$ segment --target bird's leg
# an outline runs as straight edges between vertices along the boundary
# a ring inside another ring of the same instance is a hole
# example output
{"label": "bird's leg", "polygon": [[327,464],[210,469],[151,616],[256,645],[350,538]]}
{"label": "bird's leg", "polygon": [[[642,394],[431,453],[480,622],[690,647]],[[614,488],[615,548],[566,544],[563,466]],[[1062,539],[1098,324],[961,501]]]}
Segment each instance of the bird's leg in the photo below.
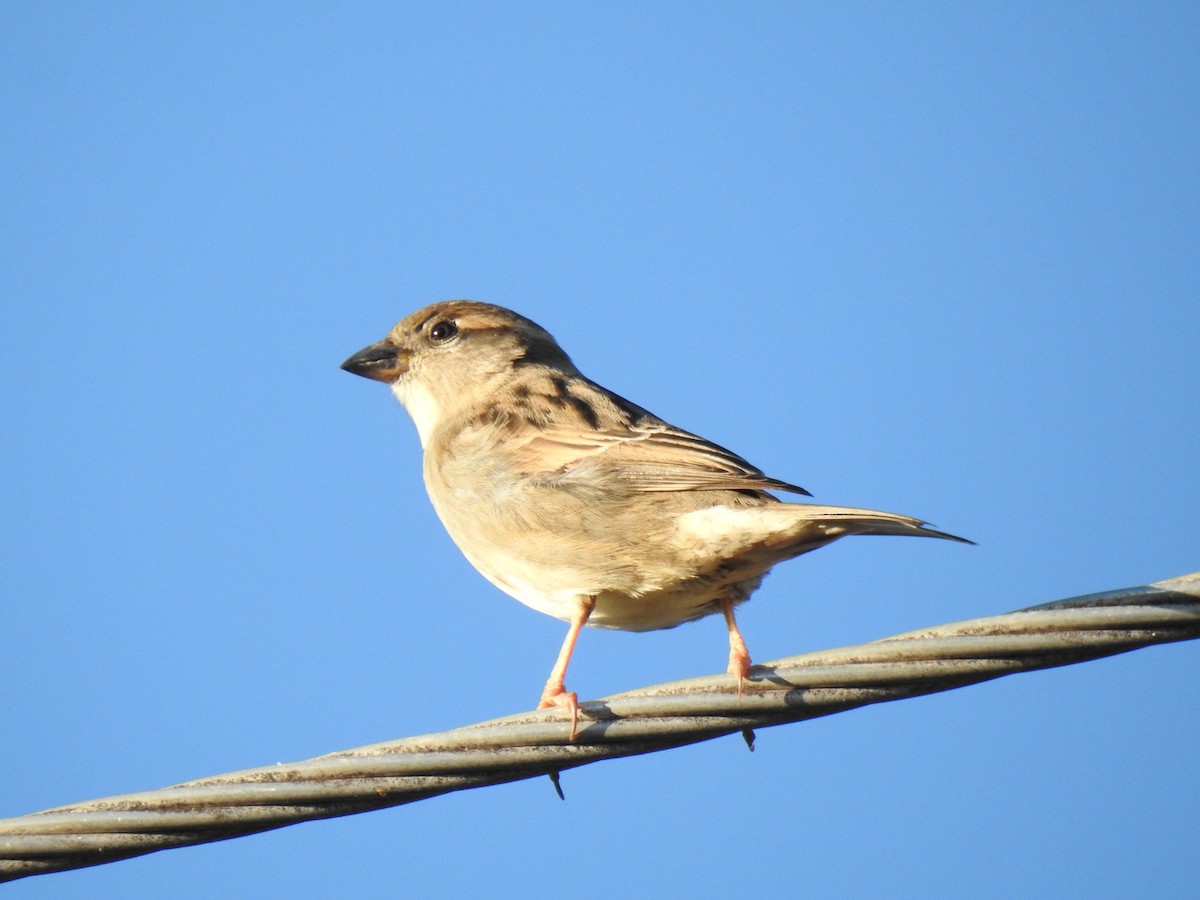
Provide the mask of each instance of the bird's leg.
{"label": "bird's leg", "polygon": [[556,661],[544,688],[538,705],[539,709],[558,707],[564,707],[571,715],[571,730],[569,739],[574,741],[579,714],[577,694],[565,690],[565,675],[572,653],[580,632],[593,611],[596,601],[594,596],[588,596],[581,599],[579,608],[571,618],[568,631]]}
{"label": "bird's leg", "polygon": [[722,609],[728,631],[730,648],[728,667],[727,671],[737,678],[738,692],[739,698],[742,694],[743,682],[749,673],[751,662],[747,647],[735,621],[733,601],[728,598],[722,600]]}

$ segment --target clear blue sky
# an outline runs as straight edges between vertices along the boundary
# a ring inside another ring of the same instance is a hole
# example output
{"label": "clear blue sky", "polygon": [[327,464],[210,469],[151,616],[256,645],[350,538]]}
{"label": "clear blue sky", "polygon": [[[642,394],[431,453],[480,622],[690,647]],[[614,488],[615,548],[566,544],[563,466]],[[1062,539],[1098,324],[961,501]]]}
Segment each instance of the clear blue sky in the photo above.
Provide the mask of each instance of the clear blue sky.
{"label": "clear blue sky", "polygon": [[[533,704],[564,630],[492,589],[456,552],[425,500],[416,432],[386,390],[336,368],[417,306],[464,295],[513,307],[548,327],[592,378],[831,502],[916,514],[980,544],[857,538],[778,568],[740,617],[759,661],[1200,570],[1200,8],[1190,3],[655,4],[9,4],[0,59],[3,293],[0,695],[0,816],[468,724]],[[565,805],[542,779],[16,884],[11,897],[450,896],[467,891],[520,896],[1192,896],[1197,882],[1200,645],[1183,644],[766,731],[751,756],[739,738],[565,773]],[[656,634],[585,633],[571,672],[585,698],[724,668],[723,626],[711,620]]]}

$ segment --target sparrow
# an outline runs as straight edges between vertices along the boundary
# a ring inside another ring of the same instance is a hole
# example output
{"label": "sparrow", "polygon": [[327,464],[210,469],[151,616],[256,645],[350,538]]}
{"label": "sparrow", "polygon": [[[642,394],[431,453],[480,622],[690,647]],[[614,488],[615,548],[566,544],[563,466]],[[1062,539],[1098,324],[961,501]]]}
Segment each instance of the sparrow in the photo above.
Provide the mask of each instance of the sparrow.
{"label": "sparrow", "polygon": [[509,309],[470,300],[449,300],[428,306],[404,318],[381,340],[350,356],[341,369],[388,384],[415,424],[423,450],[423,481],[440,520],[465,557],[488,581],[523,604],[569,623],[567,634],[540,697],[538,708],[562,707],[570,717],[573,740],[579,717],[578,696],[565,688],[566,670],[583,626],[638,631],[665,629],[720,612],[730,639],[727,671],[738,680],[739,694],[752,662],[735,620],[735,607],[747,600],[773,566],[850,534],[906,535],[972,542],[934,529],[919,519],[875,510],[783,502],[768,492],[810,495],[800,486],[770,477],[735,453],[673,425],[586,378],[545,329]]}

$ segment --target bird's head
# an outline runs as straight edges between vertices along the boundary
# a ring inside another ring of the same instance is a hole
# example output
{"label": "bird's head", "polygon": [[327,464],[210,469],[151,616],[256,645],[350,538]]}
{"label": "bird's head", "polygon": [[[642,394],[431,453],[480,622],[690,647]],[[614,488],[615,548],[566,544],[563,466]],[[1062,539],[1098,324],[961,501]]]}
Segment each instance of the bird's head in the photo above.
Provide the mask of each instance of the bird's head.
{"label": "bird's head", "polygon": [[550,368],[567,373],[578,373],[571,361],[549,333],[527,318],[502,307],[466,300],[450,300],[429,305],[400,321],[384,339],[361,350],[342,363],[341,368],[352,373],[389,384],[416,424],[423,446],[441,421],[485,404],[528,367]]}

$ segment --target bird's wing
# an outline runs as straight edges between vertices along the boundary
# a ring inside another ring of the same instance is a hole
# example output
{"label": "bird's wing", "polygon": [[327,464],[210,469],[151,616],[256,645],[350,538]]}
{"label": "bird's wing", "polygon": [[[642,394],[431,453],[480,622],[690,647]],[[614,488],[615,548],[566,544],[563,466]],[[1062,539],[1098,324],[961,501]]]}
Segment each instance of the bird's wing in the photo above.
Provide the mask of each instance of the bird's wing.
{"label": "bird's wing", "polygon": [[640,433],[608,448],[606,453],[619,476],[637,489],[645,491],[711,490],[778,490],[808,495],[808,491],[798,486],[769,477],[756,467],[727,449],[698,436],[663,423],[648,429],[639,429]]}
{"label": "bird's wing", "polygon": [[705,439],[668,424],[635,405],[599,388],[587,398],[589,413],[567,419],[560,416],[542,425],[516,450],[518,467],[527,474],[558,480],[595,472],[632,490],[654,492],[714,490],[769,490],[808,494],[803,488],[772,478],[736,454]]}

